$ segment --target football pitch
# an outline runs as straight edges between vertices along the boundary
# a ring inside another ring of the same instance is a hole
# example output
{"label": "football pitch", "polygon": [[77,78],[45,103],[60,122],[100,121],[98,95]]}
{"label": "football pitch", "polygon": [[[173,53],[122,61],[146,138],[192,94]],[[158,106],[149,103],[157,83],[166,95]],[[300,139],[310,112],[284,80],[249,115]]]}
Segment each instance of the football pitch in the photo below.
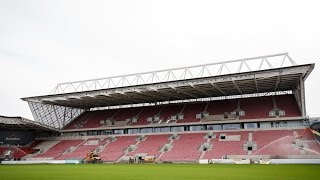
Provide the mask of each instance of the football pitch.
{"label": "football pitch", "polygon": [[320,165],[217,165],[211,164],[207,165],[193,164],[95,164],[63,165],[52,165],[47,164],[43,165],[0,165],[0,180],[22,179],[25,180],[30,179],[31,180],[39,179],[44,180],[57,179],[61,180],[82,179],[126,179],[139,180],[143,179],[154,180],[171,180],[202,179],[214,179],[223,180],[234,179],[238,180],[245,179],[257,180],[262,179],[274,180],[279,179],[297,179],[301,180],[306,179],[316,179],[320,177]]}

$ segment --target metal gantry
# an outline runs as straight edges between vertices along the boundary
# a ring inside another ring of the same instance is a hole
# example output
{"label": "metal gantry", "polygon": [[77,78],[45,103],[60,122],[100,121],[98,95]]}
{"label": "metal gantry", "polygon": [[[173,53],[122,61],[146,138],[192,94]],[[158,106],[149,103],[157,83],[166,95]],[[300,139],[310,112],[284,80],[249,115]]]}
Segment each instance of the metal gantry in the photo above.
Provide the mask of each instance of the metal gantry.
{"label": "metal gantry", "polygon": [[257,71],[267,69],[271,69],[292,66],[296,65],[295,61],[292,60],[288,53],[282,53],[278,54],[249,58],[220,62],[212,63],[201,65],[192,66],[163,70],[117,76],[102,78],[79,81],[68,82],[64,83],[60,83],[52,90],[50,94],[58,94],[78,92],[105,89],[124,87],[157,83],[184,80],[188,79],[201,78],[228,74],[232,74],[244,72]]}

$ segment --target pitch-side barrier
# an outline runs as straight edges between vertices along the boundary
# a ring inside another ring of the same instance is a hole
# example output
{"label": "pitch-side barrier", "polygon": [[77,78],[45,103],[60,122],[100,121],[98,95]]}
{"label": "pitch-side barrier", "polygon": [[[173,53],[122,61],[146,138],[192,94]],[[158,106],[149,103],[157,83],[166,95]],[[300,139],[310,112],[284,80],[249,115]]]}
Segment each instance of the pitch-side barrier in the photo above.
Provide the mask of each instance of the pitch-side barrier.
{"label": "pitch-side barrier", "polygon": [[253,161],[250,159],[210,159],[201,159],[200,161],[199,159],[199,164],[320,164],[320,159],[261,159],[257,161]]}

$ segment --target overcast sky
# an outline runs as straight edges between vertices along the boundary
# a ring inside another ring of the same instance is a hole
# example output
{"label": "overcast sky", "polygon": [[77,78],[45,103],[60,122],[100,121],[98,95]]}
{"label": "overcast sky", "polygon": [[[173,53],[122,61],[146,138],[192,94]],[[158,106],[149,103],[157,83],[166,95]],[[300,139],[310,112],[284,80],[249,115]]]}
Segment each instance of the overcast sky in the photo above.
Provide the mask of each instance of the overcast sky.
{"label": "overcast sky", "polygon": [[21,116],[33,119],[27,103],[19,98],[48,94],[54,88],[56,83],[118,75],[207,63],[271,54],[286,52],[299,64],[310,63],[316,63],[316,67],[306,83],[307,113],[312,116],[320,116],[319,107],[320,72],[319,68],[320,62],[320,1],[267,0],[263,1],[251,0],[191,1],[183,0],[179,1],[171,0],[147,1],[119,0],[110,1],[104,0],[90,0],[86,1],[74,0],[46,0],[0,0],[0,115],[9,116]]}

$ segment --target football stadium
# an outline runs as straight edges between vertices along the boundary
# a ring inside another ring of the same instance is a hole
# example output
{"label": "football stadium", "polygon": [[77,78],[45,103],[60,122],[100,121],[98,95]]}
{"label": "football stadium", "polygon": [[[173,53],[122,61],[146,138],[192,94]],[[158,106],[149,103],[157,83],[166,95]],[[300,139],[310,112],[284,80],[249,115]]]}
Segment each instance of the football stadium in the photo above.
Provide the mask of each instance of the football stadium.
{"label": "football stadium", "polygon": [[305,82],[316,64],[298,64],[286,53],[278,54],[186,67],[95,79],[84,80],[57,84],[49,94],[22,98],[29,106],[35,121],[20,117],[12,117],[0,116],[0,126],[1,130],[0,145],[1,176],[10,179],[42,179],[46,177],[54,179],[97,179],[101,178],[122,179],[206,179],[210,178],[245,179],[282,179],[286,177],[293,179],[315,178],[319,176],[320,152],[320,118],[306,116]]}

